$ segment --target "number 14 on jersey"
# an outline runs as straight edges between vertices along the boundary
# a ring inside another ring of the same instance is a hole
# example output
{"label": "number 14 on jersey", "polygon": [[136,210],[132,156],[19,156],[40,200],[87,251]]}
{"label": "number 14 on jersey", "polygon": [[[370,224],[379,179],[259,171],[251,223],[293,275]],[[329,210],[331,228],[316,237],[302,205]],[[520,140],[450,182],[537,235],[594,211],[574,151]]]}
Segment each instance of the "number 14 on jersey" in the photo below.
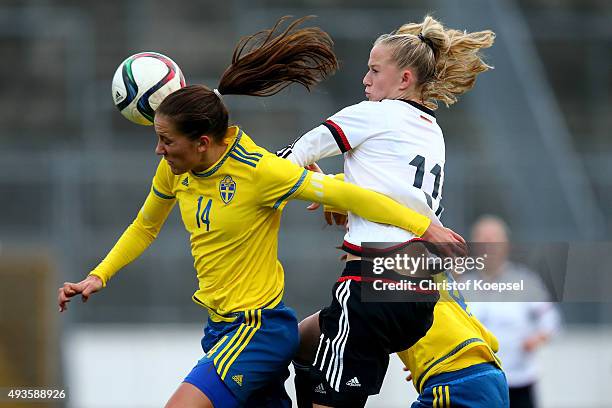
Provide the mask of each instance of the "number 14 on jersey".
{"label": "number 14 on jersey", "polygon": [[203,205],[204,196],[200,196],[197,203],[196,220],[198,228],[201,228],[205,224],[206,228],[207,233],[210,229],[210,213],[212,206],[212,199],[208,199],[208,200],[204,206]]}

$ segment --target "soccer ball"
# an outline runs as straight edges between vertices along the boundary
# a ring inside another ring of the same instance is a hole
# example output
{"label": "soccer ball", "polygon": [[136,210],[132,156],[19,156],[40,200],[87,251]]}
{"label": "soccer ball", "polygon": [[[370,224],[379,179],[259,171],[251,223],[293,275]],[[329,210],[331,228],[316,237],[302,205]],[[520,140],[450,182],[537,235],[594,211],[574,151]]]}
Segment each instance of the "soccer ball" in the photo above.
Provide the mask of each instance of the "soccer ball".
{"label": "soccer ball", "polygon": [[112,95],[114,103],[124,117],[135,123],[143,125],[153,125],[154,112],[167,95],[185,86],[185,79],[178,65],[168,57],[154,52],[144,52],[130,56],[121,63],[115,72],[112,83]]}

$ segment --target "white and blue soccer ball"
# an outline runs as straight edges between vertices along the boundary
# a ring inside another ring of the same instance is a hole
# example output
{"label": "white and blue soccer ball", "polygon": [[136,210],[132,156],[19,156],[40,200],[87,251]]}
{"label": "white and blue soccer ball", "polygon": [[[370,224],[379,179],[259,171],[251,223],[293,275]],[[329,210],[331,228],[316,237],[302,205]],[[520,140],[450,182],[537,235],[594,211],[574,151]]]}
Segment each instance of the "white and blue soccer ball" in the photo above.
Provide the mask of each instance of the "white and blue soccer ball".
{"label": "white and blue soccer ball", "polygon": [[120,64],[114,75],[112,83],[112,95],[114,103],[124,117],[135,123],[143,125],[152,125],[155,111],[164,99],[169,94],[185,86],[185,78],[179,66],[167,56],[154,52],[142,52],[129,57]]}

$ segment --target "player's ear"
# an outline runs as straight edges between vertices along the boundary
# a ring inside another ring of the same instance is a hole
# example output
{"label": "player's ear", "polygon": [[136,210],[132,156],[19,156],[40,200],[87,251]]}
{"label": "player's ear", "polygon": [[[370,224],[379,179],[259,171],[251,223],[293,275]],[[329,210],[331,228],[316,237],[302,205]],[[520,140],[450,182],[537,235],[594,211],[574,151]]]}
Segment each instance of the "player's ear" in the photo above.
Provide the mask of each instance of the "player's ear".
{"label": "player's ear", "polygon": [[414,73],[411,69],[405,69],[401,71],[401,81],[399,89],[402,91],[409,89],[415,85],[417,79]]}
{"label": "player's ear", "polygon": [[201,135],[197,141],[197,146],[198,152],[202,153],[204,152],[210,147],[212,143],[212,139],[210,136],[206,135]]}

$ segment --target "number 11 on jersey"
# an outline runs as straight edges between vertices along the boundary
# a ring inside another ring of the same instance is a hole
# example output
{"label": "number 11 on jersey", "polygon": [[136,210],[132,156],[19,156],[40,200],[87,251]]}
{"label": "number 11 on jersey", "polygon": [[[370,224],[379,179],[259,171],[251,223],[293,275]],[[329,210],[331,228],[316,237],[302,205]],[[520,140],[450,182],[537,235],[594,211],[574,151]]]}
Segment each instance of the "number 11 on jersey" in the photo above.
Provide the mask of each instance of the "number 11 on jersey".
{"label": "number 11 on jersey", "polygon": [[198,228],[201,228],[201,224],[206,224],[206,231],[208,232],[210,228],[210,213],[212,206],[212,199],[208,200],[204,208],[202,210],[202,202],[204,198],[202,195],[198,199],[198,203],[196,215],[196,220]]}
{"label": "number 11 on jersey", "polygon": [[[434,186],[431,195],[423,190],[423,180],[425,172],[425,158],[418,154],[409,164],[412,166],[416,167],[415,176],[413,186],[421,190],[425,195],[429,207],[433,210],[433,199],[437,199],[439,195],[441,187],[441,182],[442,168],[439,164],[435,164],[430,173],[435,176]],[[438,208],[435,212],[436,216],[440,216],[440,215],[444,209],[442,205],[438,203],[439,204]]]}

